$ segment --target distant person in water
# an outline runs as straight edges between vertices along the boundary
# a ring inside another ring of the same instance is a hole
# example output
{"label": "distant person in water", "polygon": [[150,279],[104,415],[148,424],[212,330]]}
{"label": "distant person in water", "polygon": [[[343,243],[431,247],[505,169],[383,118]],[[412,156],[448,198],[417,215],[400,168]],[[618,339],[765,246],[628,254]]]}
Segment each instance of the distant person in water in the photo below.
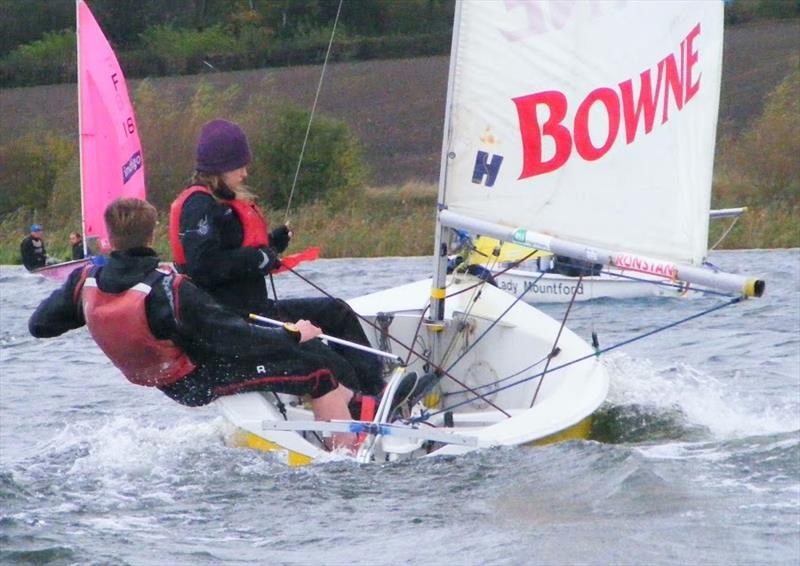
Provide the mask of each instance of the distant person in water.
{"label": "distant person in water", "polygon": [[83,242],[81,234],[78,232],[71,232],[69,236],[69,240],[71,247],[72,260],[78,260],[85,258]]}
{"label": "distant person in water", "polygon": [[[308,319],[329,335],[365,345],[369,343],[356,315],[343,300],[327,297],[275,300],[269,299],[265,276],[281,267],[278,255],[286,250],[293,235],[288,225],[282,225],[269,232],[266,219],[255,202],[255,197],[245,184],[251,159],[251,153],[246,135],[238,125],[218,118],[202,126],[196,149],[196,161],[190,185],[182,191],[171,207],[169,232],[173,260],[178,271],[189,275],[198,286],[204,289],[220,302],[246,316],[253,313],[284,321]],[[335,345],[333,349],[355,368],[357,380],[344,382],[350,387],[372,395],[379,395],[384,387],[381,362],[375,355]]]}
{"label": "distant person in water", "polygon": [[55,262],[49,259],[46,253],[43,237],[43,227],[39,224],[32,224],[30,227],[30,234],[21,241],[20,250],[23,264],[28,271],[36,269]]}
{"label": "distant person in water", "polygon": [[[117,199],[105,210],[105,220],[113,249],[105,266],[88,266],[75,269],[63,286],[40,304],[29,320],[29,330],[34,337],[48,338],[85,325],[98,345],[129,381],[135,384],[155,387],[179,403],[190,406],[205,405],[220,396],[255,390],[273,391],[309,397],[315,417],[322,420],[351,418],[348,406],[354,393],[340,382],[354,382],[354,370],[344,359],[320,341],[312,339],[322,331],[308,320],[299,320],[282,328],[265,328],[246,323],[239,314],[222,306],[186,276],[159,269],[159,259],[153,248],[156,209],[140,199]],[[353,448],[356,435],[337,432],[329,442],[333,446]]]}

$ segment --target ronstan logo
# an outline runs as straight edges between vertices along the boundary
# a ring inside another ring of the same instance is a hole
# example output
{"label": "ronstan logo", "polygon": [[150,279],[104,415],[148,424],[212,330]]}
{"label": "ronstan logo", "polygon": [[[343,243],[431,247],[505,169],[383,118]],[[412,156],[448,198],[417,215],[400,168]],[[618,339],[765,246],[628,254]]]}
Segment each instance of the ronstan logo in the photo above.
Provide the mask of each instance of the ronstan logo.
{"label": "ronstan logo", "polygon": [[613,261],[614,265],[620,268],[639,272],[643,273],[647,273],[672,279],[676,279],[678,275],[678,270],[673,264],[661,262],[649,261],[645,259],[626,254],[618,254]]}

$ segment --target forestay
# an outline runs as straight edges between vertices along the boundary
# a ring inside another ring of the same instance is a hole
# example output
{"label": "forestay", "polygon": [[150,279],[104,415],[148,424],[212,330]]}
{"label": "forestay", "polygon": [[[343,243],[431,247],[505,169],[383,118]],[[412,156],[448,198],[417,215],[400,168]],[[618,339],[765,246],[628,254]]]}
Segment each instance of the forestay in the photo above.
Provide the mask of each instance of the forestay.
{"label": "forestay", "polygon": [[466,2],[460,4],[461,16],[454,47],[442,204],[452,213],[513,228],[520,227],[578,243],[695,265],[700,264],[706,256],[711,183],[721,72],[723,7],[721,2]]}
{"label": "forestay", "polygon": [[110,249],[103,216],[106,206],[115,199],[121,197],[145,198],[145,182],[142,150],[137,127],[124,76],[112,49],[87,5],[81,0],[77,1],[78,71],[82,205],[85,238],[99,238],[101,251]]}

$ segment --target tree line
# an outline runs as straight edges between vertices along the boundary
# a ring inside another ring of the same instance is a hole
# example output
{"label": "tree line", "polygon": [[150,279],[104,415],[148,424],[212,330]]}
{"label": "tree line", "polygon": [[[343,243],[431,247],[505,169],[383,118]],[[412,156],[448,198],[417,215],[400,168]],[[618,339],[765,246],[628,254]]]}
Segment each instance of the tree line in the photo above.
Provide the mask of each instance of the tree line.
{"label": "tree line", "polygon": [[[339,10],[340,0],[88,0],[89,5],[115,49],[127,76],[137,77],[191,74],[214,69],[224,71],[275,66],[319,63],[325,55],[331,27]],[[342,0],[332,60],[362,60],[376,58],[410,57],[446,53],[449,48],[455,0]],[[22,86],[75,81],[75,0],[0,0],[0,87]],[[800,0],[730,0],[726,2],[725,19],[727,25],[737,25],[759,19],[800,17]]]}
{"label": "tree line", "polygon": [[[224,71],[271,66],[318,63],[324,57],[333,23],[339,9],[339,0],[89,0],[88,4],[113,46],[128,77],[157,76],[194,73],[215,68]],[[333,60],[345,60],[428,55],[446,52],[449,47],[455,0],[343,0],[337,29]],[[18,86],[72,81],[75,73],[75,0],[0,0],[0,77],[0,86]]]}

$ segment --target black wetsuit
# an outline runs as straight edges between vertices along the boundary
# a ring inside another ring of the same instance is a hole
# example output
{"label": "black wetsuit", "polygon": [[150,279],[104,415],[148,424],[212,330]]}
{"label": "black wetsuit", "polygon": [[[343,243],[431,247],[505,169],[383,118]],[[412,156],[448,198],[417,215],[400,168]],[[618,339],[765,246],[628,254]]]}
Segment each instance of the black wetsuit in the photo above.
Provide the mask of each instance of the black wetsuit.
{"label": "black wetsuit", "polygon": [[36,238],[32,235],[28,235],[21,243],[20,248],[23,265],[29,271],[46,266],[46,252],[43,240],[39,238]]}
{"label": "black wetsuit", "polygon": [[[187,279],[180,284],[174,296],[167,290],[173,288],[168,284],[155,284],[144,303],[150,332],[155,338],[170,340],[185,352],[197,369],[173,385],[161,388],[168,396],[185,405],[204,405],[220,395],[252,390],[271,390],[319,397],[336,387],[339,380],[347,384],[356,381],[350,364],[318,340],[298,343],[296,337],[279,327],[265,328],[248,324],[235,312],[221,306],[204,291]],[[72,272],[67,281],[39,306],[30,318],[29,329],[32,335],[41,338],[52,337],[85,325],[83,311],[74,295],[81,278],[83,267]],[[123,252],[113,252],[107,263],[95,275],[100,290],[109,293],[120,293],[143,281],[158,265],[159,259],[151,249],[142,248]]]}
{"label": "black wetsuit", "polygon": [[[369,343],[356,315],[343,300],[326,297],[273,300],[269,298],[263,270],[259,269],[264,257],[258,248],[242,247],[244,233],[242,225],[231,207],[207,194],[199,192],[189,196],[181,210],[179,232],[186,259],[185,270],[197,284],[209,292],[221,303],[240,312],[244,316],[253,313],[288,322],[307,318],[326,334],[365,345]],[[332,345],[333,349],[345,358],[354,367],[358,383],[347,385],[370,395],[378,395],[383,391],[382,364],[377,356],[344,346]],[[290,242],[285,227],[281,226],[270,233],[270,245],[278,253],[283,252]],[[221,197],[228,199],[235,198],[235,193],[223,188]]]}
{"label": "black wetsuit", "polygon": [[80,241],[72,245],[72,260],[84,259],[85,255],[84,254],[83,242]]}

